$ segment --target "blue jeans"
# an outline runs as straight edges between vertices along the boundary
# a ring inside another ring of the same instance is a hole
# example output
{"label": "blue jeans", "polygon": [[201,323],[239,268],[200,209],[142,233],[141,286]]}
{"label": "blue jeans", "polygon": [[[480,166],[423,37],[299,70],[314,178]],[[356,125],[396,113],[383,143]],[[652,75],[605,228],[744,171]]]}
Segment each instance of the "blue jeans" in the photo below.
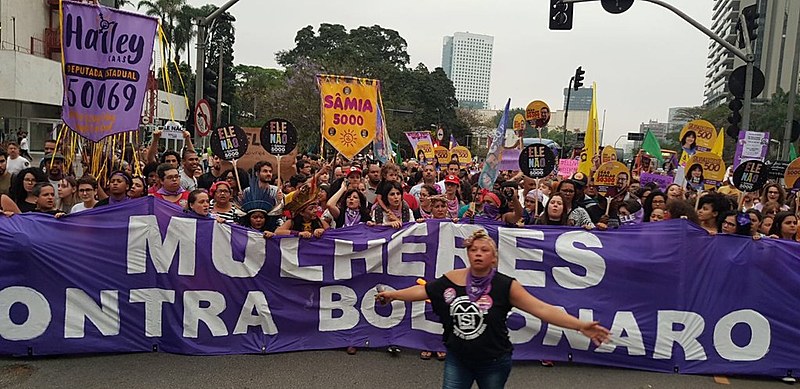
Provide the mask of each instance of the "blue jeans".
{"label": "blue jeans", "polygon": [[460,359],[452,353],[448,352],[445,363],[443,389],[467,389],[471,388],[473,382],[477,381],[478,387],[482,389],[486,389],[503,388],[511,371],[512,363],[511,352],[493,359],[479,362],[467,361]]}

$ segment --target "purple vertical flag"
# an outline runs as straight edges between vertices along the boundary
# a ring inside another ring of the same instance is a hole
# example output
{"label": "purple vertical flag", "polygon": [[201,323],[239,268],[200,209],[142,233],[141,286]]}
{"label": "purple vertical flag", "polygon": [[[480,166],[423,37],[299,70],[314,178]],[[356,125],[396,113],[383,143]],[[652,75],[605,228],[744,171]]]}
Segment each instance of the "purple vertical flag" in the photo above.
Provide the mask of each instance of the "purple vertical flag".
{"label": "purple vertical flag", "polygon": [[105,7],[64,1],[62,7],[62,46],[63,50],[64,94],[62,106],[62,119],[68,127],[89,140],[98,141],[107,136],[127,131],[138,130],[152,57],[157,20],[149,17]]}

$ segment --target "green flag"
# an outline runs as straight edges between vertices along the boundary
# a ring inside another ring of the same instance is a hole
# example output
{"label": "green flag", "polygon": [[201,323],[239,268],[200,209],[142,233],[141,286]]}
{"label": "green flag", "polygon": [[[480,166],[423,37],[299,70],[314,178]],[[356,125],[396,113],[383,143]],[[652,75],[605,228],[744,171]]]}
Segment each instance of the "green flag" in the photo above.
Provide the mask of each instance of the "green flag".
{"label": "green flag", "polygon": [[658,141],[651,131],[647,130],[642,146],[642,149],[649,154],[657,159],[662,163],[664,163],[660,145]]}
{"label": "green flag", "polygon": [[790,161],[793,161],[798,158],[794,143],[790,143],[789,158]]}

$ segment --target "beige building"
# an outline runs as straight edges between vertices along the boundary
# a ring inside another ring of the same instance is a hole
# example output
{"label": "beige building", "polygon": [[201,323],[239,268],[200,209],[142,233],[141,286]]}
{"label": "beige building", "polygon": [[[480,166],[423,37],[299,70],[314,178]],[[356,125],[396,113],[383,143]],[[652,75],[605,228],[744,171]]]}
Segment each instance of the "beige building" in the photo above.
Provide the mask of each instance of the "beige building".
{"label": "beige building", "polygon": [[[794,57],[800,54],[795,52],[797,31],[800,26],[800,0],[714,0],[711,30],[733,44],[737,43],[736,25],[741,9],[754,4],[758,7],[759,19],[754,51],[756,58],[755,65],[760,68],[765,75],[765,87],[758,99],[768,99],[780,88],[788,92],[795,78],[790,74]],[[730,94],[727,87],[729,74],[738,67],[744,65],[744,61],[736,57],[715,41],[710,40],[704,97],[704,104],[719,105],[730,100]]]}

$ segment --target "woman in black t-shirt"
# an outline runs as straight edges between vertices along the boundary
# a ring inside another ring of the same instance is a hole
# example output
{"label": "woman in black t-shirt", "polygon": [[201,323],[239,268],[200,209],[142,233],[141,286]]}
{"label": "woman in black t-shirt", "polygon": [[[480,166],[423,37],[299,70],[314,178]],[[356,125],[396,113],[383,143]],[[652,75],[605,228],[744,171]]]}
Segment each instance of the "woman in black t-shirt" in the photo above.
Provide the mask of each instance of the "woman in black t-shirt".
{"label": "woman in black t-shirt", "polygon": [[396,291],[381,291],[375,297],[384,304],[393,300],[416,301],[430,299],[434,311],[440,318],[444,328],[443,340],[448,351],[444,370],[444,387],[470,387],[475,380],[479,387],[503,387],[511,370],[511,357],[512,345],[509,338],[506,320],[511,307],[516,307],[554,325],[579,331],[599,345],[608,339],[609,331],[597,322],[582,321],[530,295],[519,282],[512,278],[496,271],[497,251],[494,241],[481,229],[464,241],[470,264],[470,268],[452,270],[433,282]]}

